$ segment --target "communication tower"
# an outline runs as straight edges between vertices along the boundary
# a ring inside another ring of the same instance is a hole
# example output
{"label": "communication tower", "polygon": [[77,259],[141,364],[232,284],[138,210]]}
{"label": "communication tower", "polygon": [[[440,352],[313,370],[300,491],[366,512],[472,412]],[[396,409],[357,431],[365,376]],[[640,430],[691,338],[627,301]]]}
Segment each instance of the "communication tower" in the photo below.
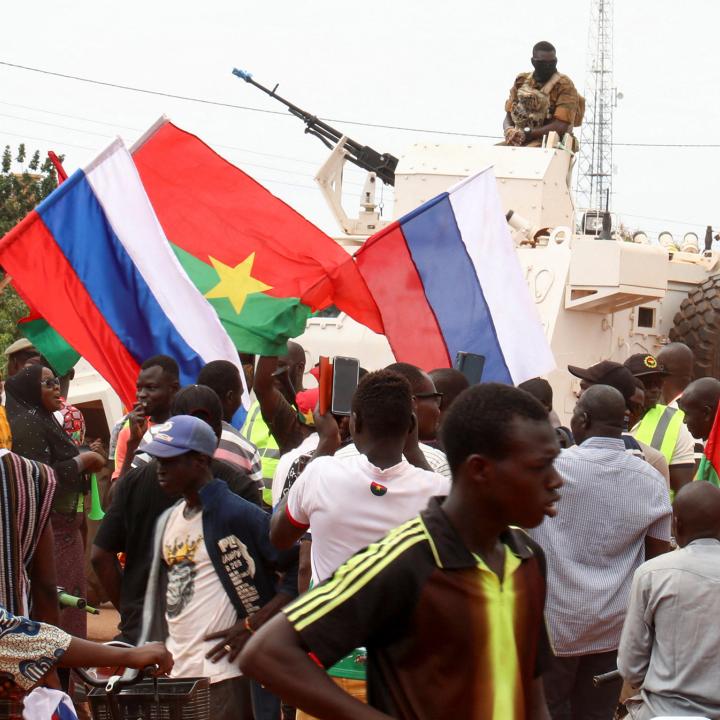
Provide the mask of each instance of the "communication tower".
{"label": "communication tower", "polygon": [[612,152],[613,111],[617,103],[617,91],[613,84],[613,0],[592,0],[588,41],[587,70],[585,91],[586,110],[581,132],[581,139],[576,186],[577,205],[579,209],[605,210],[607,198],[612,199]]}

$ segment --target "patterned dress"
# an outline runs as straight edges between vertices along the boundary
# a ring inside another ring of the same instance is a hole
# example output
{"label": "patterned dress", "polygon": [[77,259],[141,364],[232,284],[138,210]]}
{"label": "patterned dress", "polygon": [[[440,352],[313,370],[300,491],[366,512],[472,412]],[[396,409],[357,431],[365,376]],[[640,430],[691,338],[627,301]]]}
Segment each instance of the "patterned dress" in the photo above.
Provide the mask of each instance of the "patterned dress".
{"label": "patterned dress", "polygon": [[29,690],[41,680],[56,664],[70,645],[72,637],[57,627],[33,621],[24,616],[17,616],[0,606],[0,678],[11,681],[24,690]]}

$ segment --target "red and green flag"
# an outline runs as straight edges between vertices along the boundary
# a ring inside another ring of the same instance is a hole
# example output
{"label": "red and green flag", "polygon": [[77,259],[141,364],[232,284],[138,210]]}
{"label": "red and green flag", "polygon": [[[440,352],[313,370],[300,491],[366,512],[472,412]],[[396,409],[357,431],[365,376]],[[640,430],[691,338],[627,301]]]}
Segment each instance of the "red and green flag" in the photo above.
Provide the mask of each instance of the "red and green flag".
{"label": "red and green flag", "polygon": [[710,434],[706,442],[702,458],[695,479],[707,481],[720,488],[720,406],[719,404]]}
{"label": "red and green flag", "polygon": [[284,353],[286,340],[302,333],[309,315],[332,305],[377,332],[382,332],[382,323],[376,306],[362,277],[344,249],[314,225],[196,137],[165,120],[149,132],[133,150],[133,157],[145,188],[166,235],[187,275],[214,307],[222,323],[239,351],[270,355]]}
{"label": "red and green flag", "polygon": [[49,362],[53,369],[59,376],[63,376],[73,368],[80,358],[80,354],[75,351],[47,322],[39,313],[31,308],[28,316],[18,321],[18,329]]}

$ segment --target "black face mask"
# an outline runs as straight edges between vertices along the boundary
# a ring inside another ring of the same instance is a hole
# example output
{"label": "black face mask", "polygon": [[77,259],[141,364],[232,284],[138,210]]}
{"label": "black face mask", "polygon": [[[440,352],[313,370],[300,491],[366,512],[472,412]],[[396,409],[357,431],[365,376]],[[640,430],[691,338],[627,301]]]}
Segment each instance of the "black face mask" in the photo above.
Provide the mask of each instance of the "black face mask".
{"label": "black face mask", "polygon": [[549,80],[556,71],[557,65],[557,60],[549,61],[545,61],[531,60],[532,64],[535,69],[534,76],[535,74],[536,79],[543,83]]}

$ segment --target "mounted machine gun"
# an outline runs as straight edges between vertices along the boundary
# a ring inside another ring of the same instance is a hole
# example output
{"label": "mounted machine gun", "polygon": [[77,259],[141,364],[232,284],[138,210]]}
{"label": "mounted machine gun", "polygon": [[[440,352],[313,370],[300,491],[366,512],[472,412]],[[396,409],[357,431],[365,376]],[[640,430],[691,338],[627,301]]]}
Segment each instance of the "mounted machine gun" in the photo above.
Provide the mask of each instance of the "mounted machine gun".
{"label": "mounted machine gun", "polygon": [[[278,85],[270,89],[255,81],[251,73],[235,68],[232,73],[286,106],[288,112],[303,121],[306,126],[305,132],[319,138],[332,152],[315,177],[332,211],[339,220],[344,232],[351,235],[367,235],[379,230],[382,224],[375,200],[376,178],[391,186],[395,185],[395,172],[399,159],[388,153],[380,153],[373,148],[356,142],[319,118],[291,103],[276,93]],[[342,207],[342,170],[346,160],[369,173],[363,188],[360,204],[362,209],[357,218],[349,218]]]}

